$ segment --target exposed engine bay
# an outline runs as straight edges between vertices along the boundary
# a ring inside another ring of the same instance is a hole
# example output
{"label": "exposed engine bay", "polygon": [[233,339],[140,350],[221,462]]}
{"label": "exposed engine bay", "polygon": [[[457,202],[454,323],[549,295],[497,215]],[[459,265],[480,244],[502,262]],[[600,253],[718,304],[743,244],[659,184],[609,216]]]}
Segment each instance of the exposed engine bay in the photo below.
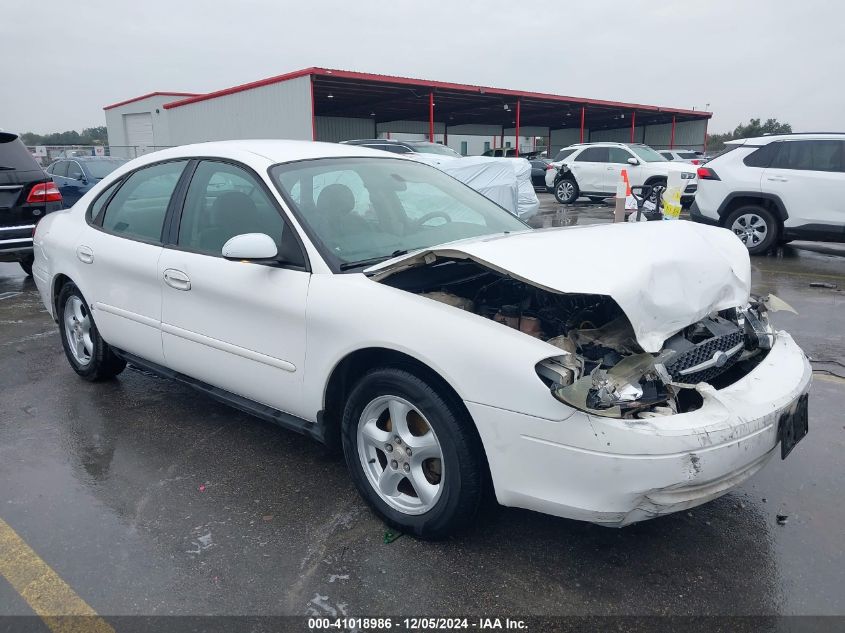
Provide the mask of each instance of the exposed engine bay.
{"label": "exposed engine bay", "polygon": [[655,354],[645,352],[638,343],[630,322],[617,303],[607,295],[567,294],[553,292],[500,273],[473,261],[442,258],[432,265],[410,268],[389,277],[383,283],[477,314],[544,341],[560,349],[562,354],[537,363],[537,374],[557,399],[579,409],[601,416],[636,419],[675,414],[697,409],[703,401],[695,385],[706,382],[718,389],[729,385],[748,373],[764,358],[774,341],[774,332],[767,321],[767,310],[792,308],[775,297],[755,298],[747,305],[719,311],[685,327],[665,341],[663,349]]}

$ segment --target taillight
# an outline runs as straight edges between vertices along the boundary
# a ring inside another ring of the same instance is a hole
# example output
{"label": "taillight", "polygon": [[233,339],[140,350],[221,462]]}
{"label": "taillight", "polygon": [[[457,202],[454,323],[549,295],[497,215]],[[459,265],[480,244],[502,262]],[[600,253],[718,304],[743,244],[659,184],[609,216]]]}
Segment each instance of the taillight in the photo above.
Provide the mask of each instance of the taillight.
{"label": "taillight", "polygon": [[550,164],[548,164],[546,168],[546,171],[555,170],[556,168],[554,165]]}
{"label": "taillight", "polygon": [[700,165],[701,163],[701,161],[697,159],[692,159],[691,162],[691,164],[696,165]]}
{"label": "taillight", "polygon": [[706,167],[702,166],[697,168],[697,176],[699,180],[721,180],[713,169]]}
{"label": "taillight", "polygon": [[62,202],[62,197],[60,191],[54,182],[50,181],[45,183],[39,183],[33,186],[28,195],[26,202],[29,203],[56,202]]}

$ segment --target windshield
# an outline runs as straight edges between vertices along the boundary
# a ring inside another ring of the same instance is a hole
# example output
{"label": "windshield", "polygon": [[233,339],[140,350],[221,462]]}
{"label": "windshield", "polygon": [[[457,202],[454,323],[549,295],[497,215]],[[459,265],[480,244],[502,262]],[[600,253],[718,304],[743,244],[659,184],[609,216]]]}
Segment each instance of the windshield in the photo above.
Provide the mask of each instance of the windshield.
{"label": "windshield", "polygon": [[364,267],[406,252],[466,238],[530,229],[523,222],[479,193],[435,168],[413,161],[397,158],[326,158],[278,165],[271,169],[271,174],[304,225],[308,234],[331,264],[343,270]]}
{"label": "windshield", "polygon": [[121,159],[105,159],[103,160],[97,160],[85,161],[85,166],[92,178],[102,178],[104,177],[128,161]]}
{"label": "windshield", "polygon": [[651,148],[646,146],[628,146],[632,151],[636,153],[639,158],[646,162],[667,162],[666,158]]}
{"label": "windshield", "polygon": [[453,157],[461,157],[461,155],[448,147],[437,143],[416,143],[412,144],[409,144],[415,152],[422,153],[442,155]]}

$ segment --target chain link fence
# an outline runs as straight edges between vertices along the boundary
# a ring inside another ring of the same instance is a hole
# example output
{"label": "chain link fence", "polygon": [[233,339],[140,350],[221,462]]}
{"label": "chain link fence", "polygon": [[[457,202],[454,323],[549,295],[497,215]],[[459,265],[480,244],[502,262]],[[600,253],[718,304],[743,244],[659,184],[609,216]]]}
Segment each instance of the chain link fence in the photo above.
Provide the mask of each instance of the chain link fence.
{"label": "chain link fence", "polygon": [[148,153],[167,148],[172,146],[154,146],[128,145],[124,146],[106,145],[47,145],[43,146],[27,146],[37,162],[45,167],[56,160],[82,156],[110,156],[128,159],[132,159]]}

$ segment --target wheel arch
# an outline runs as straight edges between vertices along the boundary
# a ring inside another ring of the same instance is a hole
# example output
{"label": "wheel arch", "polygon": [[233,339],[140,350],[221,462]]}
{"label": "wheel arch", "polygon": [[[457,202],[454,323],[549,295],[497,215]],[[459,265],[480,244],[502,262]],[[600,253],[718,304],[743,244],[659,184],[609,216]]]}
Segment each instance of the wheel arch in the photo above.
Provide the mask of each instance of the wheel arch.
{"label": "wheel arch", "polygon": [[50,297],[53,316],[55,321],[58,322],[59,317],[58,304],[57,304],[59,295],[63,287],[69,283],[74,283],[70,277],[60,272],[53,277]]}
{"label": "wheel arch", "polygon": [[[347,396],[362,375],[378,367],[394,367],[403,369],[428,382],[445,398],[473,423],[473,429],[483,450],[483,445],[474,422],[463,400],[453,386],[438,372],[424,362],[404,352],[384,347],[368,347],[358,349],[347,354],[333,367],[325,386],[323,396],[323,407],[318,416],[321,424],[324,428],[324,442],[331,451],[339,450],[341,445],[341,432],[340,425]],[[486,466],[486,453],[484,458]]]}
{"label": "wheel arch", "polygon": [[761,206],[772,212],[779,221],[780,225],[779,230],[783,230],[783,225],[788,218],[788,214],[782,201],[778,195],[751,191],[737,191],[729,194],[718,208],[717,212],[720,219],[720,225],[724,226],[727,218],[732,211],[745,204]]}

